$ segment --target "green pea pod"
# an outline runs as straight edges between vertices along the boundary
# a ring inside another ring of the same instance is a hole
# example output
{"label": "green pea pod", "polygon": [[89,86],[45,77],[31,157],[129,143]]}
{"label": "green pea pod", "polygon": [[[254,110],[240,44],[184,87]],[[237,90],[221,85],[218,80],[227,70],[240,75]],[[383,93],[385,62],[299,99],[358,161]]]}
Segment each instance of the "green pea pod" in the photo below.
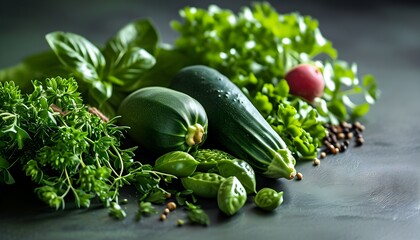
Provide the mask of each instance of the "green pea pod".
{"label": "green pea pod", "polygon": [[188,190],[192,190],[194,195],[196,196],[208,198],[216,198],[218,193],[219,188],[221,183],[225,181],[225,178],[216,173],[209,173],[196,172],[191,177],[181,178],[181,182],[184,188]]}
{"label": "green pea pod", "polygon": [[283,200],[283,192],[277,192],[276,190],[269,188],[262,188],[256,195],[254,198],[254,202],[256,206],[262,209],[267,211],[271,211],[275,209],[282,204]]}
{"label": "green pea pod", "polygon": [[154,170],[157,171],[174,175],[178,177],[187,177],[193,174],[195,171],[199,162],[194,159],[191,155],[186,152],[180,151],[173,151],[163,155],[158,158],[155,162]]}
{"label": "green pea pod", "polygon": [[212,169],[217,167],[217,162],[221,160],[231,159],[235,158],[234,157],[223,151],[215,149],[199,149],[191,155],[200,163],[197,167],[197,170],[202,172],[206,172]]}
{"label": "green pea pod", "polygon": [[224,177],[236,176],[240,182],[241,182],[245,189],[247,193],[248,194],[252,193],[256,193],[256,180],[255,173],[252,167],[246,162],[242,160],[238,159],[234,159],[230,160],[222,160],[217,163],[217,168],[220,175]]}
{"label": "green pea pod", "polygon": [[231,176],[221,183],[217,196],[217,200],[219,209],[227,215],[229,216],[233,215],[241,209],[244,205],[247,199],[247,195],[245,189],[237,177]]}

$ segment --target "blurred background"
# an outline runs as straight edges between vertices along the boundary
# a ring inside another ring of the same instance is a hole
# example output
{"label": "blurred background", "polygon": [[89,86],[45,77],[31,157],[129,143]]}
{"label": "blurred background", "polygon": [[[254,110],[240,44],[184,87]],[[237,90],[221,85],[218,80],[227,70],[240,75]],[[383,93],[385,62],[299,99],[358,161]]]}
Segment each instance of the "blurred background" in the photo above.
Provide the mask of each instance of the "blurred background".
{"label": "blurred background", "polygon": [[[161,41],[170,43],[178,36],[170,27],[170,20],[179,19],[178,11],[185,6],[207,7],[212,4],[238,11],[240,6],[249,5],[255,1],[223,0],[214,1],[204,0],[162,0],[156,1],[134,0],[74,0],[70,1],[54,0],[2,0],[0,10],[0,69],[16,64],[24,57],[48,49],[44,36],[50,32],[59,30],[77,33],[97,44],[102,44],[120,28],[134,19],[149,18],[154,22],[160,33]],[[409,64],[420,63],[420,44],[418,23],[420,23],[420,1],[396,0],[361,0],[345,1],[323,0],[314,1],[310,0],[273,0],[269,1],[280,13],[297,12],[305,15],[309,15],[319,20],[321,31],[327,39],[331,40],[339,52],[339,58],[352,62],[369,62],[372,67],[388,67],[400,63],[393,60],[396,55],[404,55]],[[381,62],[381,66],[377,66],[376,58],[384,58],[389,60]],[[398,38],[402,43],[398,47],[394,46]]]}

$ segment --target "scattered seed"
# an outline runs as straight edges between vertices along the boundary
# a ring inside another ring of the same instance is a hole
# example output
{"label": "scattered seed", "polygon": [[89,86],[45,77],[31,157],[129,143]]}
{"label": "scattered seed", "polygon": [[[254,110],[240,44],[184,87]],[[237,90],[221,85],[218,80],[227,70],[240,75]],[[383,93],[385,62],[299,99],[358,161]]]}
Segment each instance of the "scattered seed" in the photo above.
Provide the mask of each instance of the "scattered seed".
{"label": "scattered seed", "polygon": [[338,154],[340,151],[340,149],[339,148],[335,148],[334,154]]}
{"label": "scattered seed", "polygon": [[342,128],[346,129],[351,128],[351,124],[345,121],[344,121],[339,124],[343,127]]}
{"label": "scattered seed", "polygon": [[324,144],[325,145],[327,146],[331,144],[330,141],[331,140],[326,139],[325,138],[323,142]]}
{"label": "scattered seed", "polygon": [[163,212],[163,214],[168,215],[170,212],[171,211],[167,208],[165,208]]}
{"label": "scattered seed", "polygon": [[363,137],[358,137],[356,140],[356,146],[360,146],[363,145],[364,141]]}
{"label": "scattered seed", "polygon": [[338,134],[338,139],[344,139],[345,138],[345,134],[342,132]]}
{"label": "scattered seed", "polygon": [[165,214],[161,214],[160,216],[160,220],[163,221],[164,221],[168,218],[167,217]]}
{"label": "scattered seed", "polygon": [[334,146],[336,148],[340,149],[341,145],[338,141]]}
{"label": "scattered seed", "polygon": [[313,164],[314,166],[318,166],[320,164],[320,160],[317,158],[316,157],[313,161]]}
{"label": "scattered seed", "polygon": [[353,132],[348,132],[346,136],[346,139],[352,139],[353,137]]}
{"label": "scattered seed", "polygon": [[357,122],[354,122],[353,127],[354,128],[358,130],[363,131],[361,130],[365,128],[364,127],[359,121],[355,121]]}
{"label": "scattered seed", "polygon": [[177,221],[177,226],[183,226],[185,222],[183,221],[185,220],[179,219]]}
{"label": "scattered seed", "polygon": [[337,140],[337,136],[338,135],[335,134],[331,135],[330,139],[332,140],[329,142],[333,143],[337,142],[338,138]]}
{"label": "scattered seed", "polygon": [[175,202],[168,202],[167,204],[167,208],[171,211],[175,210],[176,208],[177,207]]}
{"label": "scattered seed", "polygon": [[340,147],[340,152],[343,152],[347,150],[347,146],[343,143]]}
{"label": "scattered seed", "polygon": [[325,158],[327,154],[325,153],[327,152],[321,152],[320,155],[321,158]]}
{"label": "scattered seed", "polygon": [[296,174],[297,181],[298,179],[299,181],[303,179],[303,174],[299,172]]}
{"label": "scattered seed", "polygon": [[331,126],[330,129],[331,132],[335,134],[339,133],[338,132],[337,127],[335,126]]}

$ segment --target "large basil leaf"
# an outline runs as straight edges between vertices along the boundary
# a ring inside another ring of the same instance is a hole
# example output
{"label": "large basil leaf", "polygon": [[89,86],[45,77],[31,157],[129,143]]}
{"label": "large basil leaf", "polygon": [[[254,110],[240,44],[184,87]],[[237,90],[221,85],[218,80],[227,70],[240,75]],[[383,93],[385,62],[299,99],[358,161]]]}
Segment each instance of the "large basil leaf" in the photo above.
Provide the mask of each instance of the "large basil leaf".
{"label": "large basil leaf", "polygon": [[140,75],[146,70],[154,66],[156,62],[156,60],[150,53],[143,49],[138,47],[131,47],[126,50],[121,50],[112,65],[108,73],[108,80],[120,86],[131,85],[138,80]]}
{"label": "large basil leaf", "polygon": [[49,45],[63,64],[69,68],[72,72],[86,81],[93,82],[100,79],[105,66],[105,58],[96,46],[82,36],[73,33],[59,32],[54,32],[46,35],[46,39]]}
{"label": "large basil leaf", "polygon": [[107,42],[103,51],[107,64],[107,71],[106,69],[107,80],[121,87],[125,90],[130,86],[132,86],[140,79],[142,74],[147,70],[155,66],[156,60],[153,55],[155,52],[158,41],[158,35],[156,30],[149,20],[139,20],[129,24],[124,27],[112,38]]}
{"label": "large basil leaf", "polygon": [[96,46],[82,36],[73,33],[59,32],[54,32],[46,35],[47,41],[52,49],[64,66],[65,66],[77,77],[88,84],[89,91],[99,107],[112,96],[112,85],[107,83],[103,82],[102,76],[105,68],[105,58]]}
{"label": "large basil leaf", "polygon": [[131,48],[134,47],[142,48],[149,52],[153,54],[157,45],[159,39],[157,32],[155,28],[149,20],[139,20],[131,23],[125,26],[112,38],[108,41],[103,52],[106,58],[107,62],[112,62],[119,58],[121,52],[126,51]]}

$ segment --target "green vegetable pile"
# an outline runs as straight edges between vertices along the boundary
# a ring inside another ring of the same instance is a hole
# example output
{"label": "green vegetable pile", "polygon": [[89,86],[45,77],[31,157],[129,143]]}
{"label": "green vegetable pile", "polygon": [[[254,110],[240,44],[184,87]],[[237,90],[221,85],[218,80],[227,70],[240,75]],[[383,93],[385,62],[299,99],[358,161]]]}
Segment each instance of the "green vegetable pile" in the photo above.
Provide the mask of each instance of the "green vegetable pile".
{"label": "green vegetable pile", "polygon": [[[283,140],[296,160],[311,160],[316,157],[327,133],[326,125],[336,125],[346,121],[354,121],[364,116],[379,97],[376,80],[371,74],[359,78],[356,65],[338,59],[338,53],[330,41],[323,36],[315,19],[298,13],[280,14],[269,3],[259,2],[236,13],[213,5],[206,9],[187,7],[180,11],[181,19],[172,22],[172,28],[180,34],[173,44],[161,44],[157,29],[150,20],[141,19],[128,24],[106,41],[104,45],[96,45],[77,33],[55,32],[46,35],[46,41],[52,50],[25,58],[19,65],[0,70],[0,184],[14,184],[23,175],[36,184],[35,193],[40,199],[53,208],[64,208],[67,201],[73,199],[76,207],[89,207],[92,202],[99,202],[110,209],[110,214],[117,218],[124,218],[126,214],[120,205],[119,194],[122,186],[133,185],[140,194],[137,218],[157,212],[150,203],[164,203],[172,192],[178,203],[187,207],[189,220],[208,226],[209,218],[196,203],[196,197],[217,198],[219,209],[228,215],[234,215],[245,203],[248,195],[258,193],[254,199],[256,206],[266,210],[273,210],[283,202],[283,192],[265,188],[257,192],[253,169],[244,161],[230,157],[227,153],[214,150],[193,152],[191,156],[179,151],[158,157],[155,165],[142,163],[143,159],[136,157],[135,151],[142,153],[142,147],[123,147],[127,126],[119,126],[117,112],[124,99],[136,90],[150,86],[169,87],[175,74],[186,65],[205,65],[215,69],[231,80],[246,96]],[[286,76],[289,71],[301,64],[316,66],[323,76],[325,87],[322,95],[310,102],[300,96],[292,94]],[[181,184],[181,190],[177,191],[165,189],[173,181]]]}
{"label": "green vegetable pile", "polygon": [[[378,97],[378,93],[375,79],[370,75],[364,76],[362,82],[359,82],[356,65],[337,60],[337,50],[333,48],[331,42],[324,38],[319,29],[317,21],[308,16],[302,16],[298,13],[286,14],[280,14],[267,3],[256,3],[252,8],[244,7],[237,15],[229,10],[220,9],[216,6],[210,6],[207,10],[190,7],[185,8],[180,12],[183,19],[172,23],[173,28],[179,32],[180,36],[175,43],[175,47],[184,53],[196,63],[207,65],[216,69],[225,75],[245,92],[259,110],[287,143],[288,147],[301,159],[313,159],[322,140],[325,136],[325,130],[323,126],[326,122],[336,124],[342,121],[361,117],[369,111],[369,104],[373,104]],[[287,83],[284,79],[285,74],[291,69],[301,63],[312,63],[318,67],[323,74],[326,87],[323,95],[313,106],[301,99],[291,95]],[[361,95],[363,99],[359,104],[351,100],[351,95]],[[321,56],[328,57],[323,61],[316,59]]]}

